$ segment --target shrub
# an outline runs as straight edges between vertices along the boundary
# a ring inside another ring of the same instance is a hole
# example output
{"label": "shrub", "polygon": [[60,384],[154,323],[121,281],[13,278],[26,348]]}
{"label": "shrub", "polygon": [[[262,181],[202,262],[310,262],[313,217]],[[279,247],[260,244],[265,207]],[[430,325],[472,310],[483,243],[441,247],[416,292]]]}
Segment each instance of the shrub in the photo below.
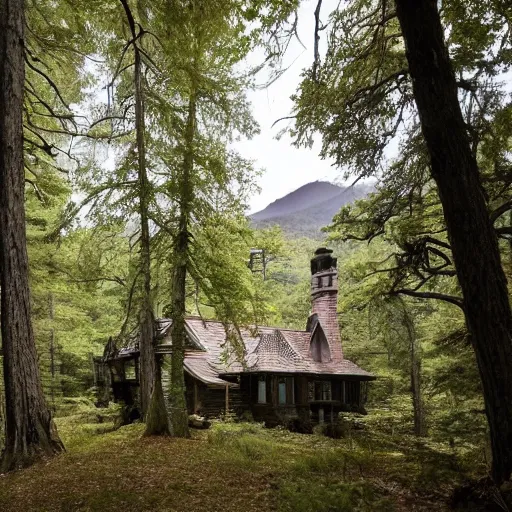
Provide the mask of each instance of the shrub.
{"label": "shrub", "polygon": [[311,422],[306,420],[303,420],[299,418],[296,418],[289,421],[288,429],[292,432],[303,434],[313,434],[313,426]]}

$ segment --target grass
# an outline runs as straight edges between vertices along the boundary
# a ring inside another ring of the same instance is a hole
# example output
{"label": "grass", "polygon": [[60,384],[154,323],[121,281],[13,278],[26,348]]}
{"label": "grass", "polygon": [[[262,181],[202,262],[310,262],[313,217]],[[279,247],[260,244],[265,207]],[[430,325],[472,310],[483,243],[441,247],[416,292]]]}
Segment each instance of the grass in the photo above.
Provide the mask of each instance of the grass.
{"label": "grass", "polygon": [[57,420],[60,433],[67,447],[67,453],[22,471],[0,476],[0,511],[166,511],[170,512],[199,511],[249,512],[253,511],[302,512],[430,511],[446,510],[445,502],[451,487],[461,479],[460,468],[451,467],[450,459],[428,446],[402,440],[381,439],[365,434],[335,441],[319,435],[300,435],[277,429],[265,429],[259,424],[215,423],[210,430],[193,432],[192,439],[142,438],[143,425],[137,424],[113,430],[114,410],[105,412],[99,418],[87,411]]}

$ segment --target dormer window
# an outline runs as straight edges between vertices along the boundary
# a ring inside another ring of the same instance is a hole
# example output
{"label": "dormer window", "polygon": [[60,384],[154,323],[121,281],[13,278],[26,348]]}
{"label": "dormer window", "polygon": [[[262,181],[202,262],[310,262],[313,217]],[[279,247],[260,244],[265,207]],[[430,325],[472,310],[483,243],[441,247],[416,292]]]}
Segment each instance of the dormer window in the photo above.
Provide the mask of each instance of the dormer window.
{"label": "dormer window", "polygon": [[329,346],[324,332],[320,324],[318,323],[313,333],[310,345],[310,354],[314,361],[319,362],[327,362],[331,360],[331,354]]}

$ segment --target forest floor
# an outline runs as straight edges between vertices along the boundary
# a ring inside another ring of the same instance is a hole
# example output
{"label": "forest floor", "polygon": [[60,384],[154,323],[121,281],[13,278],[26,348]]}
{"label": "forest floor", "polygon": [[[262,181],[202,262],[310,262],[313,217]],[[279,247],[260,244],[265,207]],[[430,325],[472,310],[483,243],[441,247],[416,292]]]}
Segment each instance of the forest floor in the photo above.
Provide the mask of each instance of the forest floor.
{"label": "forest floor", "polygon": [[457,460],[450,455],[410,440],[376,439],[366,433],[353,432],[348,438],[336,440],[319,435],[301,435],[278,429],[264,429],[261,425],[250,423],[216,423],[208,431],[192,431],[192,439],[142,438],[143,425],[137,424],[113,430],[113,424],[76,416],[58,420],[59,432],[66,445],[67,453],[24,470],[0,476],[0,510],[4,512],[55,511],[108,511],[229,512],[278,511],[282,512],[423,511],[446,510],[449,497],[454,485],[462,480]]}

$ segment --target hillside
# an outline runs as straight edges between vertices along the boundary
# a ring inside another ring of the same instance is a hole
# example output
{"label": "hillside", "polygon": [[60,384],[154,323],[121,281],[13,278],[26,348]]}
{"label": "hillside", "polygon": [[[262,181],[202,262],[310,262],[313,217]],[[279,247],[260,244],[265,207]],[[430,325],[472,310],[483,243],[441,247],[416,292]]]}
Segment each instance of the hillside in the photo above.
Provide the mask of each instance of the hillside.
{"label": "hillside", "polygon": [[278,224],[286,234],[293,236],[307,236],[313,238],[323,238],[321,228],[331,223],[333,217],[341,207],[367,195],[373,189],[368,185],[357,185],[350,187],[343,187],[328,182],[316,181],[305,185],[268,205],[265,209],[249,216],[255,227],[264,227]]}

